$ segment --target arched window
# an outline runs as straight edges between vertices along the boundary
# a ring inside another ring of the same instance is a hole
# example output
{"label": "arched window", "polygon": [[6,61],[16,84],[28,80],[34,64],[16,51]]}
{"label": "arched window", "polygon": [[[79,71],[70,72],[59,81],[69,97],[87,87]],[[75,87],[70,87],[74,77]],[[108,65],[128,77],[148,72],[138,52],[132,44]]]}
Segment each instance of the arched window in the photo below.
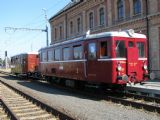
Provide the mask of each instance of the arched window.
{"label": "arched window", "polygon": [[104,25],[104,8],[100,8],[99,11],[99,23],[100,25]]}
{"label": "arched window", "polygon": [[118,0],[117,4],[117,8],[118,12],[117,10],[118,14],[118,19],[122,19],[124,16],[124,7],[123,0]]}
{"label": "arched window", "polygon": [[141,13],[141,1],[139,0],[133,0],[133,3],[134,15]]}
{"label": "arched window", "polygon": [[60,33],[59,36],[60,34],[60,39],[62,39],[62,26],[60,26],[59,33]]}
{"label": "arched window", "polygon": [[55,41],[57,38],[57,28],[55,28]]}
{"label": "arched window", "polygon": [[94,23],[93,18],[93,12],[92,12],[90,13],[89,14],[89,28],[92,29],[93,27],[93,23],[94,25],[93,21]]}
{"label": "arched window", "polygon": [[73,34],[73,22],[71,20],[70,25],[70,34]]}
{"label": "arched window", "polygon": [[77,31],[79,34],[81,27],[81,19],[79,17],[77,20]]}

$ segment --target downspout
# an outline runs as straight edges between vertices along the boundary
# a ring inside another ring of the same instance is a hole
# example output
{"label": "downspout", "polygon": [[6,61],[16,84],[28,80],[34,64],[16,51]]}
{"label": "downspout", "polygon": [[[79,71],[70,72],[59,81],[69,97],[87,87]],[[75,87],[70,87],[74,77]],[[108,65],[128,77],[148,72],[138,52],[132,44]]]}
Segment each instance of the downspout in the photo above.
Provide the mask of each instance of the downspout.
{"label": "downspout", "polygon": [[149,52],[150,46],[150,39],[149,26],[149,22],[148,13],[149,15],[148,6],[148,0],[146,0],[146,21],[147,35],[147,49],[148,63],[148,70],[149,74],[151,70],[150,66],[151,68],[150,61],[150,50]]}

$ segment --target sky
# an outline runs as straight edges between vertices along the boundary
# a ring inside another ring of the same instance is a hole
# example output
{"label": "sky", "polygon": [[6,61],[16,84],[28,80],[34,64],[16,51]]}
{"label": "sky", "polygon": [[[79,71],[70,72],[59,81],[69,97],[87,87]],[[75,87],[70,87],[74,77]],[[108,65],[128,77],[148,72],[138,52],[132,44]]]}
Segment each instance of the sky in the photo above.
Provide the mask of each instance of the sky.
{"label": "sky", "polygon": [[[17,54],[34,51],[38,51],[41,47],[45,47],[46,45],[46,34],[45,32],[37,31],[15,30],[17,31],[11,30],[5,30],[5,27],[23,28],[40,29],[45,29],[46,24],[44,8],[46,11],[47,17],[48,19],[55,15],[55,14],[71,1],[72,0],[0,0],[0,51],[0,58],[4,59],[5,55],[4,54],[6,50],[8,54],[8,57],[10,57]],[[50,29],[49,30],[49,44],[51,39]],[[48,27],[50,27],[49,23],[47,23]]]}

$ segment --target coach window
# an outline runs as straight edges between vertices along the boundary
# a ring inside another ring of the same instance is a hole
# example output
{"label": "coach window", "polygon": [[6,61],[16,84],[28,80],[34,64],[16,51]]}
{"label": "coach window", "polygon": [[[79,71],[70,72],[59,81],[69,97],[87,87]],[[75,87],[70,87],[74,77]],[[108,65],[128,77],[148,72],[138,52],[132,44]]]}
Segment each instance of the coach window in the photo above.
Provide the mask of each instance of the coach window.
{"label": "coach window", "polygon": [[82,59],[82,46],[80,45],[78,46],[74,46],[73,48],[74,54],[74,58],[75,60]]}
{"label": "coach window", "polygon": [[106,58],[108,56],[108,52],[107,41],[103,42],[101,42],[100,45],[100,58]]}
{"label": "coach window", "polygon": [[46,52],[43,52],[42,55],[42,60],[43,62],[47,61],[47,56]]}
{"label": "coach window", "polygon": [[131,41],[128,42],[128,47],[134,47],[134,43]]}
{"label": "coach window", "polygon": [[88,59],[96,59],[96,43],[90,43],[88,46]]}
{"label": "coach window", "polygon": [[55,61],[60,61],[60,49],[55,49],[54,54],[55,55],[54,58]]}
{"label": "coach window", "polygon": [[145,57],[145,50],[144,43],[142,42],[138,42],[137,45],[139,56],[140,58]]}
{"label": "coach window", "polygon": [[52,61],[53,59],[53,55],[51,50],[49,50],[48,53],[48,61]]}
{"label": "coach window", "polygon": [[63,60],[69,60],[70,58],[70,49],[71,48],[67,47],[63,49]]}
{"label": "coach window", "polygon": [[125,42],[121,40],[122,41],[119,40],[117,41],[116,42],[116,57],[118,58],[122,58],[126,57],[126,51],[125,48],[126,50],[125,43]]}

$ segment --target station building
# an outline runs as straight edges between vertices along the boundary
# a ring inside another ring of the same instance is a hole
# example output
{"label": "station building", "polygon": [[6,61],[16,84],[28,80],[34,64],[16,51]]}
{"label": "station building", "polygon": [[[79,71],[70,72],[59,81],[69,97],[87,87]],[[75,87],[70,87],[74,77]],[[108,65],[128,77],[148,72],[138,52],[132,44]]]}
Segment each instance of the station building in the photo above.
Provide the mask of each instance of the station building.
{"label": "station building", "polygon": [[121,30],[134,29],[135,32],[146,34],[149,39],[149,46],[150,70],[156,73],[156,77],[160,77],[160,0],[73,0],[68,4],[56,14],[52,17],[50,18],[51,32],[51,44],[73,39],[79,37],[84,36],[88,30],[89,32],[90,30],[90,34],[108,31]]}

